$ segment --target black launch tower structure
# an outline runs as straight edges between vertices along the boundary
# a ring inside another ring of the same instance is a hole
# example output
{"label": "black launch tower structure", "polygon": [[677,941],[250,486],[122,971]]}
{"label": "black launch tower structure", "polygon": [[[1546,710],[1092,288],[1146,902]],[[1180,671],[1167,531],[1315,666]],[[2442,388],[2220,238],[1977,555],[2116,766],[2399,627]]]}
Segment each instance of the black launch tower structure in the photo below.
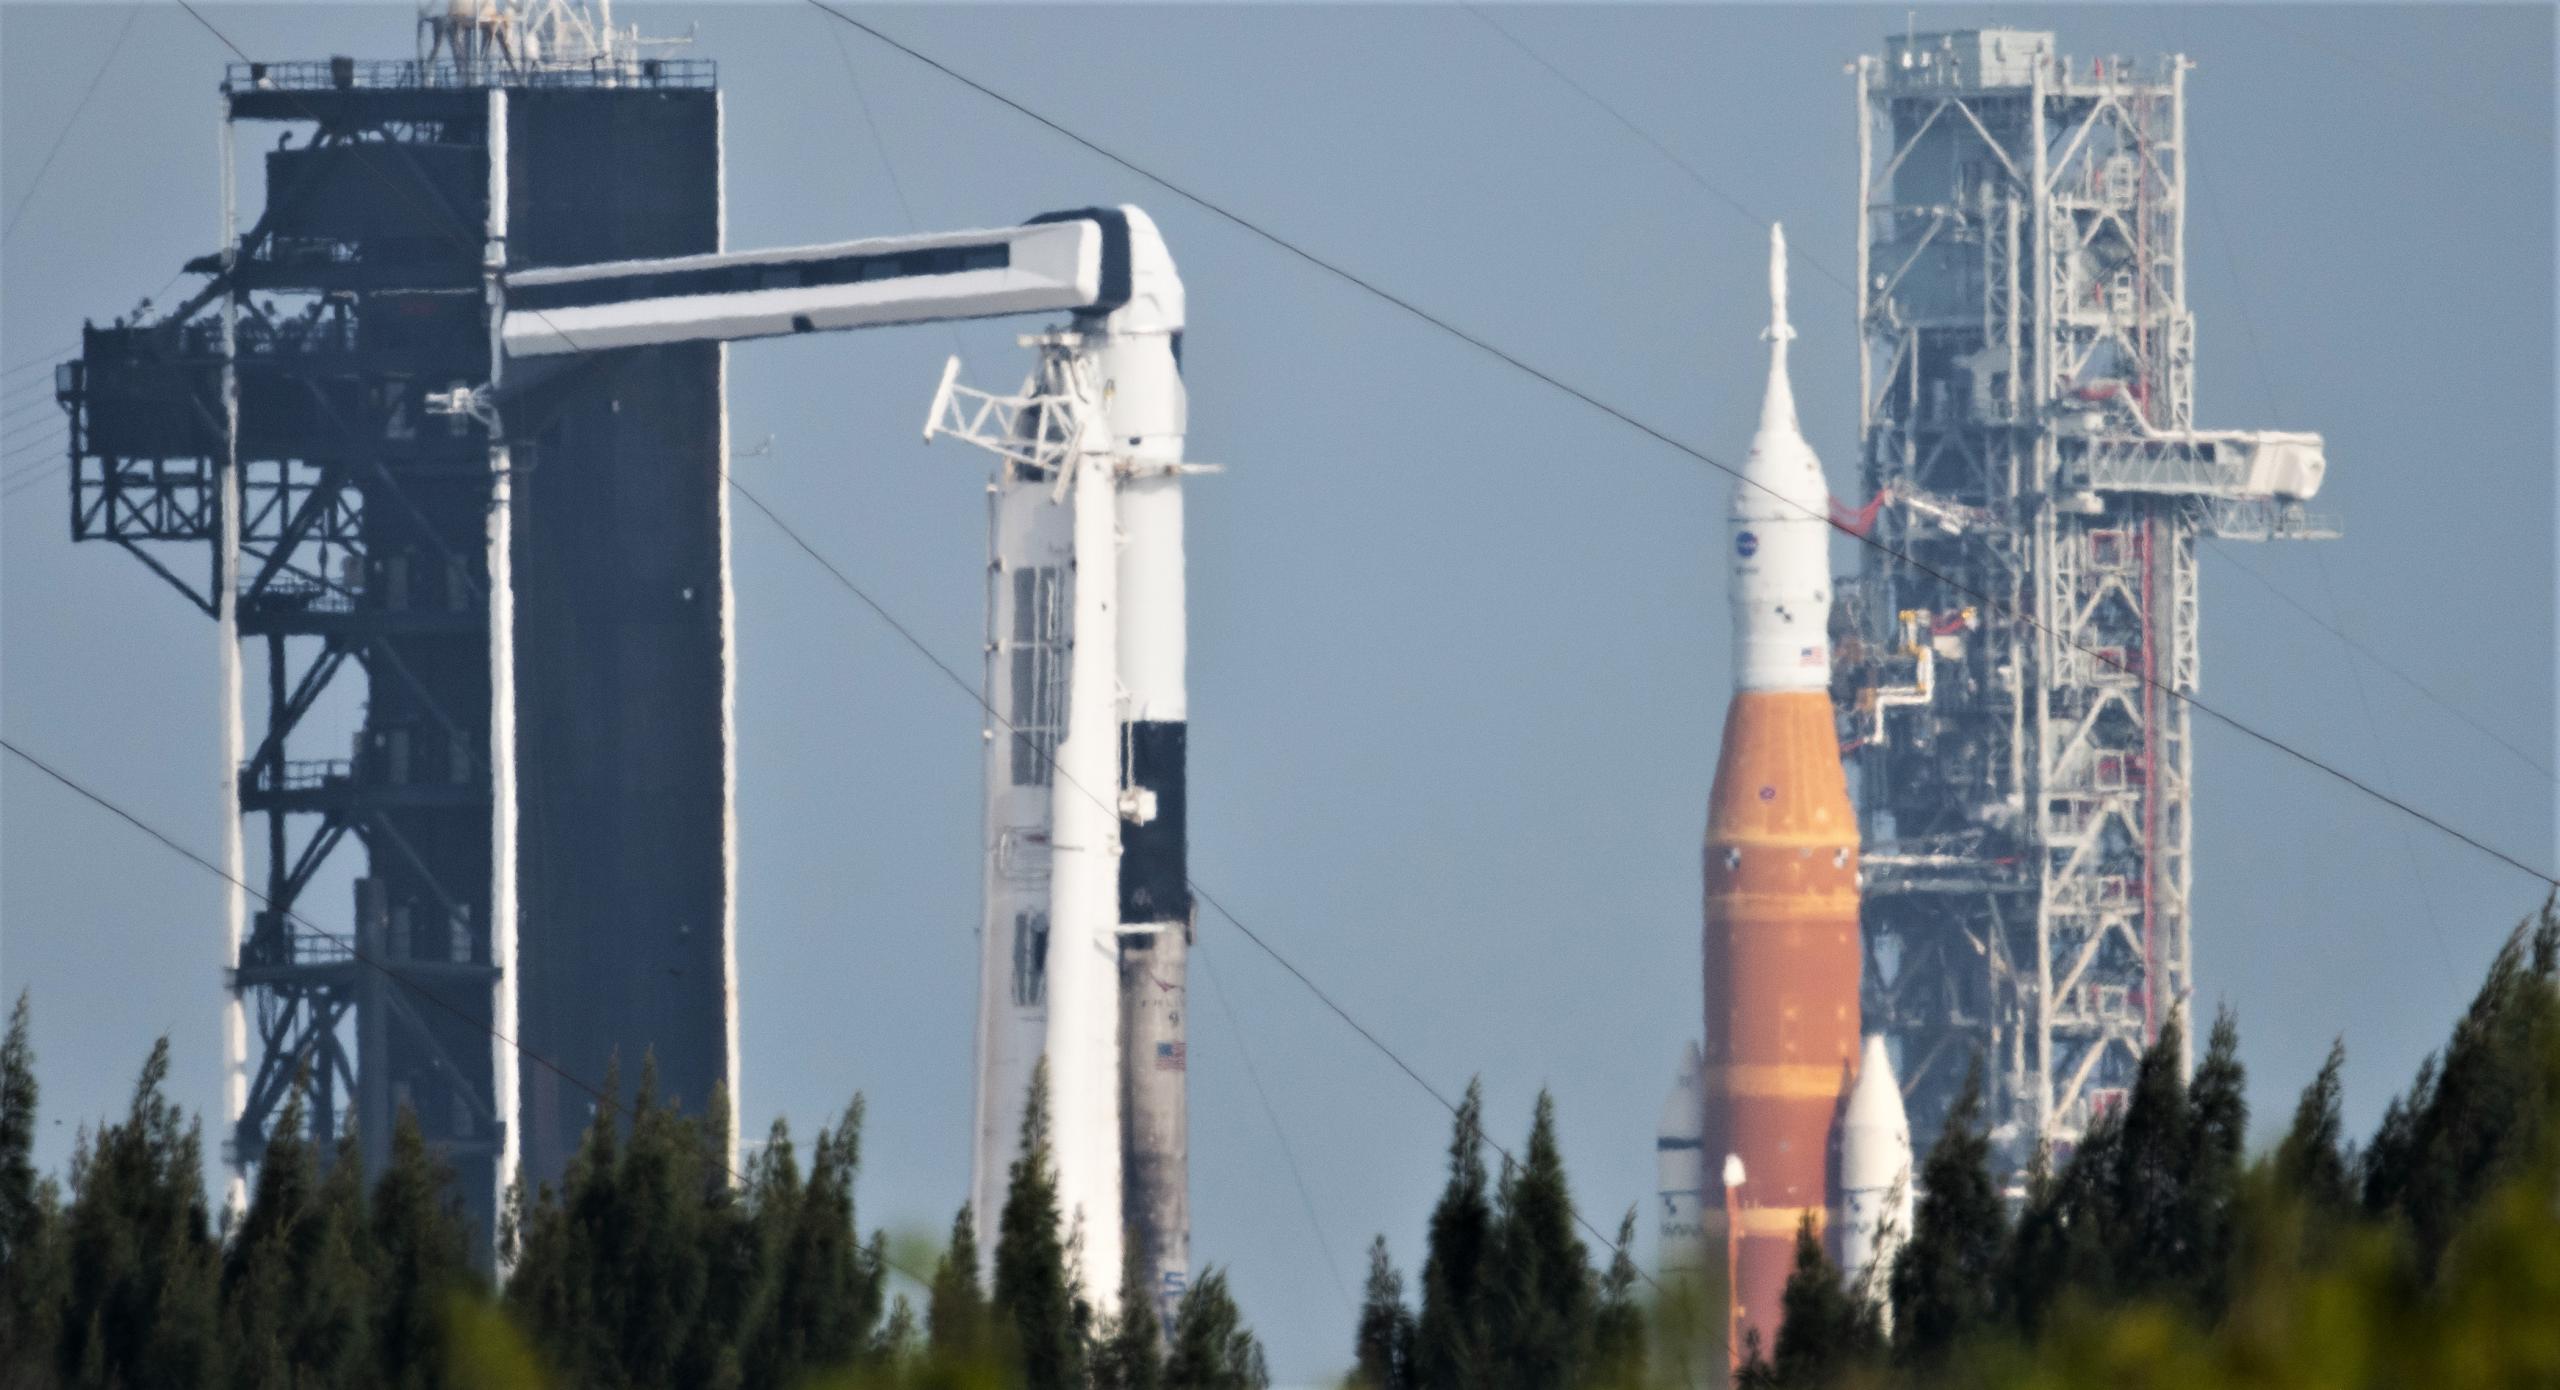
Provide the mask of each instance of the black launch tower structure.
{"label": "black launch tower structure", "polygon": [[225,719],[235,746],[232,947],[227,1155],[242,1172],[261,1157],[298,1077],[307,1077],[311,1137],[334,1141],[351,1123],[378,1164],[400,1107],[412,1110],[485,1232],[514,1159],[528,1186],[559,1176],[596,1102],[582,1087],[653,1057],[661,1087],[692,1107],[735,1085],[732,768],[723,348],[707,343],[582,354],[540,373],[495,360],[508,270],[717,251],[722,235],[720,104],[712,63],[604,55],[580,63],[328,62],[234,64],[223,82],[226,210],[238,195],[240,150],[262,150],[263,208],[228,244],[188,265],[203,286],[164,317],[88,327],[56,390],[71,415],[69,516],[73,537],[121,545],[226,628]]}

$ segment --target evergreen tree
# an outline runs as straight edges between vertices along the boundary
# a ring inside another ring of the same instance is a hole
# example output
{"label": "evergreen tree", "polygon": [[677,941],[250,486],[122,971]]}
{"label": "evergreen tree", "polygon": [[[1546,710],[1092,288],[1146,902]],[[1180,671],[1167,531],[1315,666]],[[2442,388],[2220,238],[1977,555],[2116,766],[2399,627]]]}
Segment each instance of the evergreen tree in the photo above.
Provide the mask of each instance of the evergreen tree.
{"label": "evergreen tree", "polygon": [[12,1012],[5,1043],[0,1045],[0,1386],[37,1385],[50,1381],[51,1359],[60,1340],[61,1304],[65,1293],[58,1197],[50,1178],[39,1178],[32,1161],[39,1089],[35,1075],[29,998],[22,991]]}
{"label": "evergreen tree", "polygon": [[1425,1390],[1477,1390],[1493,1382],[1490,1342],[1496,1230],[1482,1157],[1482,1093],[1480,1081],[1471,1081],[1457,1112],[1449,1152],[1449,1179],[1431,1217],[1412,1361],[1414,1383]]}
{"label": "evergreen tree", "polygon": [[2101,1292],[2117,1296],[2141,1296],[2170,1289],[2190,1265],[2182,1200],[2193,1157],[2193,1115],[2180,1071],[2181,1023],[2173,1016],[2141,1059],[2116,1137],[2106,1229],[2111,1286]]}
{"label": "evergreen tree", "polygon": [[2348,1211],[2354,1199],[2343,1138],[2341,1111],[2341,1076],[2345,1055],[2342,1039],[2334,1042],[2316,1079],[2302,1093],[2291,1125],[2273,1157],[2273,1172],[2282,1189],[2305,1202],[2314,1212],[2332,1220]]}
{"label": "evergreen tree", "polygon": [[936,1270],[927,1307],[926,1320],[928,1347],[937,1360],[947,1365],[981,1365],[994,1355],[995,1345],[990,1309],[978,1276],[979,1255],[972,1209],[964,1204],[955,1216],[949,1243]]}
{"label": "evergreen tree", "polygon": [[1261,1346],[1245,1325],[1229,1291],[1223,1270],[1210,1269],[1186,1291],[1176,1309],[1170,1354],[1165,1365],[1165,1390],[1266,1390],[1271,1382]]}
{"label": "evergreen tree", "polygon": [[994,1310],[1019,1364],[1023,1390],[1083,1390],[1090,1314],[1068,1265],[1048,1136],[1048,1084],[1045,1060],[1036,1064],[1024,1115],[1020,1154],[1011,1166],[994,1259]]}
{"label": "evergreen tree", "polygon": [[894,1297],[873,1351],[873,1359],[902,1375],[921,1353],[922,1341],[918,1317],[911,1303],[903,1293]]}
{"label": "evergreen tree", "polygon": [[1369,1268],[1355,1340],[1355,1367],[1350,1381],[1354,1390],[1410,1390],[1414,1383],[1412,1363],[1415,1326],[1413,1314],[1405,1301],[1402,1275],[1394,1268],[1384,1236],[1375,1237],[1369,1253]]}
{"label": "evergreen tree", "polygon": [[59,1373],[72,1384],[195,1388],[218,1379],[218,1261],[201,1184],[202,1133],[162,1094],[170,1062],[166,1038],[154,1043],[123,1122],[106,1125],[74,1155],[64,1241],[67,1281]]}
{"label": "evergreen tree", "polygon": [[325,1172],[307,1137],[306,1080],[297,1080],[261,1159],[252,1200],[224,1255],[221,1279],[224,1341],[230,1383],[242,1390],[350,1383],[366,1360],[370,1312],[366,1277],[359,1252],[366,1238],[360,1158],[351,1145],[342,1145]]}
{"label": "evergreen tree", "polygon": [[373,1293],[373,1383],[388,1390],[427,1390],[445,1384],[448,1342],[443,1319],[449,1299],[480,1293],[482,1286],[454,1190],[451,1171],[431,1154],[412,1108],[403,1104],[396,1113],[386,1164],[372,1192],[366,1250]]}
{"label": "evergreen tree", "polygon": [[1769,1364],[1769,1385],[1814,1390],[1833,1383],[1852,1369],[1870,1367],[1881,1361],[1885,1341],[1874,1309],[1848,1290],[1841,1271],[1829,1260],[1809,1214],[1799,1224],[1791,1273],[1782,1293],[1782,1318]]}
{"label": "evergreen tree", "polygon": [[1092,1390],[1162,1390],[1165,1377],[1163,1331],[1158,1320],[1138,1241],[1133,1238],[1124,1243],[1124,1266],[1119,1295],[1120,1311],[1107,1325],[1107,1333],[1093,1355]]}
{"label": "evergreen tree", "polygon": [[2422,1268],[2431,1274],[2468,1209],[2560,1144],[2560,1065],[2560,989],[2555,989],[2555,965],[2560,965],[2560,913],[2547,901],[2537,922],[2520,925],[2503,947],[2438,1063],[2431,1058],[2408,1093],[2393,1102],[2361,1165],[2364,1203],[2369,1213],[2403,1225],[2415,1239]]}
{"label": "evergreen tree", "polygon": [[1608,1270],[1600,1281],[1598,1302],[1594,1313],[1591,1384],[1606,1387],[1632,1387],[1643,1383],[1646,1372],[1645,1326],[1643,1312],[1633,1289],[1639,1275],[1631,1255],[1637,1215],[1632,1206],[1622,1219]]}
{"label": "evergreen tree", "polygon": [[778,1121],[751,1190],[754,1262],[759,1292],[739,1354],[748,1384],[785,1385],[812,1371],[848,1365],[868,1353],[885,1298],[884,1254],[861,1244],[854,1195],[864,1103],[857,1096],[834,1129],[817,1134],[806,1186],[799,1184],[786,1130]]}
{"label": "evergreen tree", "polygon": [[39,1089],[34,1070],[29,996],[22,991],[12,1011],[5,1042],[0,1044],[0,1269],[12,1269],[34,1245],[43,1214],[39,1199],[39,1181],[32,1159]]}
{"label": "evergreen tree", "polygon": [[652,1061],[628,1110],[627,1133],[618,1136],[612,1099],[619,1091],[613,1077],[557,1194],[545,1189],[520,1223],[522,1247],[506,1299],[544,1353],[569,1383],[641,1387],[717,1385],[738,1379],[743,1359],[735,1341],[754,1295],[744,1252],[754,1245],[749,1218],[731,1187],[725,1157],[726,1123],[716,1106],[707,1119],[686,1119],[658,1096]]}
{"label": "evergreen tree", "polygon": [[1536,1103],[1532,1130],[1517,1171],[1507,1173],[1499,1194],[1492,1345],[1497,1382],[1532,1390],[1580,1384],[1589,1361],[1596,1292],[1585,1246],[1576,1234],[1574,1212],[1555,1131],[1552,1098],[1542,1090]]}
{"label": "evergreen tree", "polygon": [[1985,1326],[1991,1308],[1990,1290],[2005,1236],[2005,1216],[1989,1170],[1989,1144],[1983,1125],[1982,1077],[1978,1062],[1972,1068],[1923,1167],[1912,1235],[1896,1263],[1891,1280],[1897,1356],[1907,1363],[1926,1366],[1941,1362],[1953,1345]]}
{"label": "evergreen tree", "polygon": [[2245,1072],[2239,1060],[2236,1022],[2227,1008],[2219,1012],[2205,1054],[2188,1088],[2190,1123],[2185,1177],[2175,1219],[2181,1235],[2164,1293],[2185,1298],[2211,1319],[2219,1317],[2227,1300],[2230,1265],[2236,1244],[2237,1207],[2244,1164],[2248,1113],[2245,1095]]}

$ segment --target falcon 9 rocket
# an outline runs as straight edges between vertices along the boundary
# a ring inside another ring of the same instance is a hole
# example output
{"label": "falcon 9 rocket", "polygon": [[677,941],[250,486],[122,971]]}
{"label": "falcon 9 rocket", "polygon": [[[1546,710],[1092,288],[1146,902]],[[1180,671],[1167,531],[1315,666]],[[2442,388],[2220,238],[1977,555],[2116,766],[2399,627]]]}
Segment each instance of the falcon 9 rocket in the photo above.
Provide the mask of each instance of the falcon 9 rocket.
{"label": "falcon 9 rocket", "polygon": [[1732,1344],[1755,1327],[1764,1346],[1773,1343],[1798,1224],[1810,1215],[1818,1232],[1828,1226],[1833,1196],[1832,1130],[1860,1054],[1858,835],[1839,752],[1831,700],[1829,494],[1820,463],[1801,433],[1788,375],[1785,245],[1782,230],[1772,226],[1770,362],[1761,420],[1729,510],[1728,538],[1736,677],[1711,794],[1705,846],[1703,1146],[1707,1169],[1742,1178],[1701,1203],[1708,1243],[1730,1275]]}

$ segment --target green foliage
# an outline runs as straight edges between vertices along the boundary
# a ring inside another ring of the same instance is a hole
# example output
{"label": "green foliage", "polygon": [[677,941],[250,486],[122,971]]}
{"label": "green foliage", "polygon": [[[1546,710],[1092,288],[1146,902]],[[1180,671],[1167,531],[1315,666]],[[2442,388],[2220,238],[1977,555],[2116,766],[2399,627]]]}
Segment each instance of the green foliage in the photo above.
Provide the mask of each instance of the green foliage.
{"label": "green foliage", "polygon": [[1582,1383],[1591,1357],[1592,1324],[1597,1291],[1586,1248],[1575,1231],[1575,1216],[1554,1127],[1553,1099],[1542,1091],[1536,1102],[1531,1132],[1517,1170],[1507,1170],[1500,1186],[1496,1222],[1492,1384],[1534,1390]]}
{"label": "green foliage", "polygon": [[370,1282],[359,1253],[367,1235],[360,1157],[352,1143],[341,1144],[325,1166],[308,1138],[305,1084],[296,1082],[261,1161],[251,1202],[223,1254],[220,1282],[227,1381],[239,1390],[285,1390],[294,1386],[347,1384],[369,1361]]}
{"label": "green foliage", "polygon": [[1488,1176],[1479,1150],[1483,1139],[1481,1082],[1471,1081],[1457,1113],[1448,1152],[1449,1178],[1431,1217],[1412,1361],[1415,1384],[1428,1390],[1472,1390],[1493,1383],[1491,1332],[1497,1272],[1495,1214],[1488,1193]]}
{"label": "green foliage", "polygon": [[998,1346],[990,1307],[978,1276],[979,1255],[972,1209],[964,1204],[954,1218],[949,1244],[938,1263],[929,1296],[926,1318],[928,1347],[933,1355],[956,1364],[988,1364],[994,1361]]}
{"label": "green foliage", "polygon": [[168,1040],[161,1038],[145,1063],[124,1121],[107,1124],[74,1155],[64,1244],[68,1274],[62,1311],[59,1372],[74,1384],[187,1387],[214,1384],[220,1376],[218,1260],[201,1186],[202,1134],[162,1093],[169,1067]]}
{"label": "green foliage", "polygon": [[14,1006],[4,1044],[0,1044],[0,1387],[37,1386],[53,1382],[55,1355],[61,1341],[60,1316],[67,1289],[58,1193],[51,1179],[40,1177],[31,1161],[39,1095],[28,998],[23,992]]}
{"label": "green foliage", "polygon": [[1262,1348],[1243,1321],[1222,1270],[1211,1268],[1187,1289],[1175,1312],[1171,1352],[1165,1363],[1165,1390],[1267,1390],[1270,1380]]}
{"label": "green foliage", "polygon": [[425,1390],[446,1383],[448,1344],[444,1323],[450,1307],[486,1293],[471,1256],[469,1232],[456,1201],[451,1170],[429,1151],[413,1109],[403,1105],[395,1118],[386,1165],[372,1192],[366,1261],[373,1294],[373,1383],[389,1390]]}
{"label": "green foliage", "polygon": [[1925,1367],[1942,1362],[1961,1336],[1988,1323],[1994,1278],[2002,1256],[2007,1222],[1988,1168],[1990,1146],[1983,1126],[1981,1073],[1978,1063],[1969,1074],[1923,1167],[1912,1235],[1896,1264],[1890,1282],[1899,1357],[1908,1364]]}
{"label": "green foliage", "polygon": [[1607,1386],[1630,1386],[1642,1383],[1647,1371],[1645,1318],[1634,1288],[1640,1276],[1631,1256],[1637,1215],[1632,1206],[1622,1219],[1608,1269],[1600,1280],[1598,1302],[1593,1315],[1592,1384]]}
{"label": "green foliage", "polygon": [[1849,1291],[1841,1271],[1828,1257],[1808,1215],[1797,1231],[1793,1265],[1782,1295],[1782,1317],[1773,1352],[1758,1382],[1768,1390],[1812,1390],[1831,1385],[1855,1368],[1873,1368],[1882,1362],[1885,1342],[1875,1309]]}
{"label": "green foliage", "polygon": [[2560,995],[2555,995],[2555,958],[2560,956],[2560,916],[2547,901],[2536,924],[2520,925],[2502,949],[2438,1063],[2431,1058],[2408,1093],[2393,1101],[2361,1164],[2362,1197],[2368,1214],[2406,1227],[2423,1268],[2433,1270],[2468,1211],[2552,1148],[2560,1109]]}
{"label": "green foliage", "polygon": [[2347,1214],[2355,1199],[2343,1137],[2341,1076],[2345,1058],[2343,1040],[2334,1042],[2316,1079],[2302,1093],[2291,1124],[2272,1159],[2274,1173],[2281,1184],[2321,1216],[2333,1219]]}
{"label": "green foliage", "polygon": [[1165,1382],[1164,1332],[1155,1313],[1154,1297],[1138,1242],[1134,1237],[1125,1242],[1118,1315],[1105,1323],[1105,1334],[1093,1353],[1091,1390],[1163,1390]]}
{"label": "green foliage", "polygon": [[1415,1384],[1413,1367],[1415,1319],[1405,1300],[1402,1275],[1393,1265],[1384,1235],[1373,1239],[1362,1306],[1355,1335],[1355,1365],[1349,1384],[1351,1390],[1409,1390]]}
{"label": "green foliage", "polygon": [[1091,1308],[1077,1289],[1060,1229],[1062,1220],[1049,1144],[1047,1071],[1045,1060],[1035,1066],[1022,1127],[1021,1152],[1012,1165],[994,1260],[994,1307],[1000,1332],[1006,1335],[1024,1390],[1080,1390],[1086,1380]]}

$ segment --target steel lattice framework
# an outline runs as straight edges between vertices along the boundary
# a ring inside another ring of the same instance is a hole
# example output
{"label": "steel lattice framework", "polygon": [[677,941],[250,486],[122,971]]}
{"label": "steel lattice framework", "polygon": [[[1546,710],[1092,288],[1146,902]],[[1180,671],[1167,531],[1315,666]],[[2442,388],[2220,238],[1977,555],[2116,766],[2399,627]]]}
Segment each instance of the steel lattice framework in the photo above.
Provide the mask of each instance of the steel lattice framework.
{"label": "steel lattice framework", "polygon": [[2198,685],[2196,543],[2205,534],[2252,539],[2335,534],[2302,510],[2325,467],[2317,435],[2195,430],[2193,321],[2186,302],[2184,59],[2070,61],[2044,32],[1982,30],[1899,37],[1855,65],[1860,148],[1857,248],[1863,482],[1878,499],[1861,574],[1842,585],[1838,697],[1856,771],[1865,839],[1866,1018],[1897,1046],[1916,1143],[1931,1143],[1975,1058],[1983,1068],[1988,1119],[2006,1162],[2023,1169],[2039,1144],[2068,1145],[2125,1093],[2141,1051],[2191,995],[2192,743],[2186,693]]}

